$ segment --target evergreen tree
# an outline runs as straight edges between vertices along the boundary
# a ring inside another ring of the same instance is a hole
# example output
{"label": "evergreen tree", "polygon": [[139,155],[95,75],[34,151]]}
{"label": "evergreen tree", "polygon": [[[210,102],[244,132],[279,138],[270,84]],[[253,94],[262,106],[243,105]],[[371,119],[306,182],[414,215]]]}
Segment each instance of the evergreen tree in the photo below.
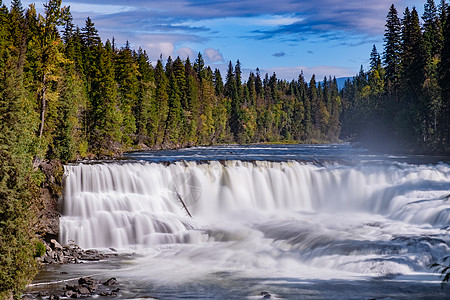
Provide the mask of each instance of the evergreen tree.
{"label": "evergreen tree", "polygon": [[0,79],[0,209],[0,298],[5,299],[14,297],[19,298],[20,293],[31,280],[38,269],[34,257],[34,233],[31,228],[35,217],[36,195],[37,183],[34,174],[32,162],[34,151],[35,137],[38,121],[32,105],[27,97],[23,81],[23,72],[16,66],[17,58],[10,53],[8,49],[2,48],[0,52]]}
{"label": "evergreen tree", "polygon": [[384,35],[385,49],[383,57],[384,59],[386,73],[386,77],[388,84],[389,89],[394,91],[398,88],[400,73],[401,38],[401,24],[395,7],[392,3],[389,12],[387,16],[385,33]]}
{"label": "evergreen tree", "polygon": [[96,46],[98,46],[101,42],[100,38],[98,34],[98,30],[96,29],[94,24],[90,18],[91,17],[88,17],[85,22],[85,27],[82,28],[82,35],[85,46],[89,48]]}
{"label": "evergreen tree", "polygon": [[222,77],[219,69],[216,68],[214,72],[214,76],[213,79],[215,88],[216,96],[218,96],[223,95],[224,91],[224,86]]}
{"label": "evergreen tree", "polygon": [[155,106],[157,115],[156,122],[156,129],[155,140],[154,145],[162,145],[164,137],[164,130],[167,119],[168,113],[168,106],[169,96],[167,91],[168,89],[168,80],[165,73],[161,60],[158,60],[155,70]]}
{"label": "evergreen tree", "polygon": [[92,79],[92,88],[90,98],[91,100],[89,132],[89,141],[91,149],[99,154],[104,154],[111,155],[121,151],[119,146],[122,139],[122,132],[121,127],[123,123],[123,117],[119,107],[117,85],[115,81],[114,67],[111,49],[103,48],[101,44],[95,48],[95,55],[97,60],[95,64],[97,66],[95,75]]}
{"label": "evergreen tree", "polygon": [[[443,30],[444,41],[442,50],[441,54],[440,73],[440,83],[442,90],[442,104],[438,127],[439,131],[440,139],[440,151],[449,151],[450,146],[450,22],[447,21],[445,24],[444,31]],[[450,5],[447,9],[447,16],[450,16]]]}
{"label": "evergreen tree", "polygon": [[[136,130],[136,117],[138,113],[137,107],[139,86],[138,77],[140,75],[138,71],[138,65],[134,60],[132,53],[128,46],[119,51],[115,59],[115,80],[118,85],[119,101],[119,105],[123,119],[122,130],[123,145],[130,145],[133,141]],[[110,54],[113,55],[112,48]]]}
{"label": "evergreen tree", "polygon": [[443,39],[441,25],[441,21],[439,18],[436,6],[433,0],[428,0],[424,6],[424,13],[422,17],[423,21],[423,34],[425,45],[427,52],[428,56],[431,58],[437,55],[440,55]]}
{"label": "evergreen tree", "polygon": [[199,52],[197,57],[194,63],[194,69],[196,73],[198,78],[201,81],[203,79],[204,75],[203,73],[204,69],[205,66],[203,57],[201,53]]}
{"label": "evergreen tree", "polygon": [[374,43],[372,51],[370,55],[370,69],[372,70],[376,70],[380,68],[381,66],[381,59],[380,54],[379,54],[375,45]]}
{"label": "evergreen tree", "polygon": [[447,13],[448,6],[449,6],[446,0],[441,0],[438,8],[439,12],[439,17],[441,25],[442,30],[444,31],[444,27],[445,27],[448,14]]}

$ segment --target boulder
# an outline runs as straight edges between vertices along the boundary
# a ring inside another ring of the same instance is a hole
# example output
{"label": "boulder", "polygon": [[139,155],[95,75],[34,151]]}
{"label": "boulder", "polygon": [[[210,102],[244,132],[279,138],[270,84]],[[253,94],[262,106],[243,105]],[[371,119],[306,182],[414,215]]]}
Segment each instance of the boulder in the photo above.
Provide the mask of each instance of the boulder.
{"label": "boulder", "polygon": [[115,279],[117,278],[112,278],[108,279],[105,283],[104,281],[103,285],[110,286],[119,284],[117,280]]}
{"label": "boulder", "polygon": [[51,239],[51,242],[50,240],[53,250],[58,251],[62,251],[63,249],[63,248],[55,239]]}

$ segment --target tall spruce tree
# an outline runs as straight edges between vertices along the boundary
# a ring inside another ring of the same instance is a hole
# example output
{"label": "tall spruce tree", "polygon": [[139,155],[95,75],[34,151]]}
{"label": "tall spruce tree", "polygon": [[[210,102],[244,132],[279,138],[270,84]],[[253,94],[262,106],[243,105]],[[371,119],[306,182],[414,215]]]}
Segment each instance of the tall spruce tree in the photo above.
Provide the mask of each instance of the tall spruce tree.
{"label": "tall spruce tree", "polygon": [[[444,31],[443,30],[444,41],[442,50],[441,55],[440,72],[440,83],[442,91],[442,105],[440,114],[438,127],[439,131],[440,141],[440,151],[450,151],[450,22],[447,21],[445,24]],[[447,17],[450,16],[450,6],[448,6],[446,11]]]}
{"label": "tall spruce tree", "polygon": [[437,8],[433,0],[427,0],[424,6],[424,12],[422,17],[423,21],[423,35],[426,49],[428,55],[430,59],[437,55],[440,55],[441,50],[443,41],[441,21],[438,14]]}
{"label": "tall spruce tree", "polygon": [[384,61],[385,65],[386,74],[386,78],[388,82],[388,87],[391,91],[395,92],[398,88],[401,73],[400,69],[401,57],[401,25],[396,8],[392,3],[388,14],[385,27],[386,27],[384,36],[385,48],[383,56]]}

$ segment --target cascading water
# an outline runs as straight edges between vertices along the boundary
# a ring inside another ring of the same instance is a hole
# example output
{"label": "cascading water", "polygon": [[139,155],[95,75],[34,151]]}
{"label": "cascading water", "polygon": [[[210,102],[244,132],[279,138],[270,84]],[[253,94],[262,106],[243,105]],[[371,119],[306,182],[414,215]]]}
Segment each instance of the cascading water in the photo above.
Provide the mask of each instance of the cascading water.
{"label": "cascading water", "polygon": [[[375,163],[359,164],[326,163],[320,164],[291,161],[281,162],[256,161],[248,162],[234,160],[201,162],[187,161],[167,163],[136,162],[70,165],[65,168],[65,191],[62,206],[60,242],[72,241],[85,248],[116,248],[125,251],[137,251],[141,254],[122,271],[138,281],[180,282],[205,278],[213,285],[233,273],[236,278],[294,278],[298,280],[371,277],[430,274],[429,264],[450,253],[448,232],[450,228],[450,168],[449,164],[419,165],[403,163],[379,164]],[[193,215],[190,219],[187,210]]]}

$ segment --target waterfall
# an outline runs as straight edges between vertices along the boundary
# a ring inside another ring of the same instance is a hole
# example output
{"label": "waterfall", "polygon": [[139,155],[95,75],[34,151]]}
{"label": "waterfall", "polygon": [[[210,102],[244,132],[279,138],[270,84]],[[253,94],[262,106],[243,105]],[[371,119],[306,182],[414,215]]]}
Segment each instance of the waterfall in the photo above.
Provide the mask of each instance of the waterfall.
{"label": "waterfall", "polygon": [[[60,241],[64,243],[72,241],[84,248],[97,247],[142,247],[162,244],[207,242],[218,238],[211,236],[210,228],[216,220],[239,214],[246,214],[248,220],[255,216],[262,217],[278,212],[328,213],[357,213],[376,214],[393,220],[438,228],[450,225],[450,169],[449,165],[371,164],[352,166],[340,164],[319,164],[294,162],[270,162],[264,161],[252,162],[234,161],[216,162],[212,161],[207,163],[194,162],[158,163],[131,162],[127,163],[79,164],[65,166],[64,196],[61,204],[62,210]],[[189,217],[180,200],[184,202],[193,217]]]}

